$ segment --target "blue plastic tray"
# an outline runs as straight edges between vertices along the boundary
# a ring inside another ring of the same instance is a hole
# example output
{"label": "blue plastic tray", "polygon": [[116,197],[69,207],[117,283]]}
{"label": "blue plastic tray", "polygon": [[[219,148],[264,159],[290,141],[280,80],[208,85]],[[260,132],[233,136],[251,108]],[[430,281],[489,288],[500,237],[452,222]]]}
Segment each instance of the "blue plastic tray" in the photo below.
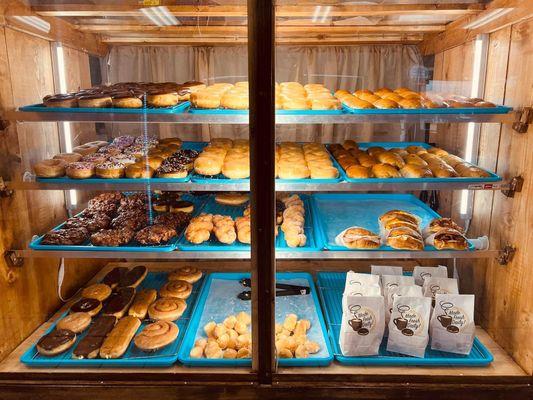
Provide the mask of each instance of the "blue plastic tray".
{"label": "blue plastic tray", "polygon": [[[75,344],[67,352],[52,357],[40,355],[36,348],[36,344],[34,344],[21,356],[20,361],[25,364],[31,367],[42,367],[46,368],[67,367],[165,367],[173,365],[177,360],[179,347],[185,335],[186,328],[193,310],[204,279],[194,283],[192,292],[187,301],[187,308],[181,318],[176,322],[180,331],[177,339],[170,345],[160,350],[153,353],[146,353],[141,351],[134,346],[133,341],[130,344],[127,351],[121,358],[115,359],[76,359],[72,358],[72,352],[80,341],[85,335],[87,331],[78,336]],[[167,272],[150,272],[140,286],[138,290],[143,289],[154,289],[158,290],[167,280]],[[149,322],[143,321],[138,331],[139,333]],[[45,333],[49,333],[55,328],[56,322]],[[68,312],[65,312],[61,317],[66,316]]]}
{"label": "blue plastic tray", "polygon": [[[126,245],[116,247],[100,246],[95,246],[91,244],[89,238],[84,244],[78,245],[45,245],[41,244],[44,235],[38,237],[30,242],[29,247],[35,250],[69,251],[103,251],[126,252],[169,252],[175,250],[180,236],[178,231],[178,235],[165,244],[159,245],[142,245],[133,240]],[[195,209],[201,209],[206,198],[202,196],[193,196],[189,194],[185,194],[181,197],[185,200],[193,202]],[[64,222],[52,229],[57,231],[66,223]],[[153,217],[157,216],[158,212],[153,211]]]}
{"label": "blue plastic tray", "polygon": [[343,103],[342,105],[344,110],[349,113],[362,115],[375,114],[416,114],[425,115],[448,114],[463,114],[467,115],[478,114],[505,114],[511,111],[513,107],[499,106],[487,108],[479,107],[457,108],[445,108],[423,109],[356,109],[348,107]]}
{"label": "blue plastic tray", "polygon": [[[403,177],[399,178],[349,178],[346,174],[344,168],[339,167],[343,179],[348,182],[355,183],[427,183],[470,182],[474,183],[487,182],[497,182],[502,180],[501,177],[489,171],[483,170],[491,175],[488,177],[462,177],[440,178],[407,178]],[[395,148],[404,148],[410,146],[420,146],[426,148],[433,147],[428,144],[421,142],[365,142],[363,143],[358,143],[359,147],[363,150],[373,146],[379,146],[386,149]]]}
{"label": "blue plastic tray", "polygon": [[19,108],[19,111],[30,112],[55,112],[78,113],[105,113],[128,114],[177,114],[184,113],[190,105],[189,100],[172,107],[158,108],[138,108],[134,109],[124,108],[77,108],[46,107],[43,103],[24,106]]}
{"label": "blue plastic tray", "polygon": [[[73,179],[66,176],[55,178],[41,178],[37,177],[36,181],[43,183],[62,183],[67,184],[75,182],[77,184],[86,184],[105,183],[107,184],[144,183],[148,184],[152,182],[155,183],[178,183],[189,182],[193,173],[191,170],[185,178],[160,178],[156,177],[148,178],[111,178],[113,179],[101,178]],[[183,142],[182,147],[184,149],[188,149],[201,151],[204,146],[204,143],[196,142]]]}
{"label": "blue plastic tray", "polygon": [[[440,216],[427,205],[411,194],[313,194],[312,199],[314,228],[327,250],[344,251],[402,251],[383,245],[376,249],[366,249],[362,250],[346,248],[335,243],[335,237],[345,229],[354,226],[361,226],[379,235],[379,216],[390,210],[397,209],[403,210],[413,213],[421,218],[421,228],[423,229],[431,220]],[[424,250],[429,251],[437,251],[433,246],[425,245]],[[469,248],[473,250],[473,245],[469,244]]]}
{"label": "blue plastic tray", "polygon": [[[290,251],[292,252],[319,251],[323,249],[323,243],[319,236],[315,234],[311,202],[309,196],[305,195],[299,195],[304,202],[305,208],[305,219],[304,232],[307,238],[306,245],[302,247],[292,248],[287,246],[283,232],[279,228],[276,240],[276,251]],[[218,241],[214,234],[211,234],[210,240],[200,244],[195,244],[191,243],[185,238],[185,229],[179,239],[177,245],[179,250],[186,251],[250,251],[250,244],[239,243],[237,239],[233,244],[225,244]],[[223,205],[216,202],[214,196],[211,195],[199,212],[212,214],[229,215],[234,219],[239,216],[241,216],[248,203],[239,206]]]}
{"label": "blue plastic tray", "polygon": [[[337,178],[317,179],[306,178],[304,179],[284,179],[276,178],[275,183],[286,183],[290,184],[301,183],[326,184],[337,183],[343,181],[343,169],[329,152],[326,148],[329,154],[334,167],[339,171],[339,175]],[[249,183],[249,178],[241,179],[230,179],[221,174],[214,176],[206,176],[193,172],[191,178],[192,182],[206,184],[214,184],[212,183],[221,184]]]}
{"label": "blue plastic tray", "polygon": [[[281,115],[338,115],[343,114],[343,109],[337,110],[275,110],[276,114]],[[204,109],[191,107],[189,110],[190,113],[195,114],[207,114],[230,115],[248,115],[250,110],[240,110],[217,108],[219,109]]]}
{"label": "blue plastic tray", "polygon": [[370,365],[393,366],[397,365],[444,366],[469,366],[474,367],[485,366],[493,362],[493,356],[476,336],[471,352],[468,356],[434,350],[428,345],[424,358],[417,358],[386,351],[386,338],[381,344],[378,356],[365,356],[361,357],[343,356],[339,344],[339,337],[342,318],[342,297],[346,276],[346,272],[317,272],[317,278],[318,288],[324,309],[330,339],[332,343],[336,360],[343,364],[352,365]]}
{"label": "blue plastic tray", "polygon": [[[246,289],[238,281],[243,278],[250,278],[250,273],[212,273],[207,277],[196,305],[178,354],[179,361],[185,365],[197,367],[242,367],[251,365],[251,359],[221,359],[191,358],[189,354],[197,338],[204,337],[203,327],[207,322],[214,320],[218,323],[231,314],[235,314],[241,311],[251,313],[251,301],[242,301],[235,296]],[[309,273],[298,272],[294,273],[276,273],[277,282],[309,286],[311,290],[311,295],[279,297],[276,298],[276,321],[282,323],[287,313],[295,313],[300,318],[310,319],[311,327],[308,333],[309,339],[320,343],[321,350],[305,359],[282,359],[278,361],[280,366],[305,366],[312,367],[329,365],[333,359],[331,345],[327,339],[327,330],[312,277]]]}

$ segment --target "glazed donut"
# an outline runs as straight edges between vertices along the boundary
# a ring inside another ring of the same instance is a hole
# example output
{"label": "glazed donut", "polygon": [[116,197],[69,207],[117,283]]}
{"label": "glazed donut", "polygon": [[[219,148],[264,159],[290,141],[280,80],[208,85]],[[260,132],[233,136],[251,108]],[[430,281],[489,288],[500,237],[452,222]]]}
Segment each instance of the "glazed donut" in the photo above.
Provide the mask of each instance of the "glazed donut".
{"label": "glazed donut", "polygon": [[94,94],[90,95],[83,95],[78,97],[78,104],[80,108],[107,108],[112,107],[112,100],[109,95],[101,94]]}
{"label": "glazed donut", "polygon": [[148,105],[154,107],[171,107],[177,105],[179,101],[178,93],[173,90],[159,90],[155,89],[148,92],[147,97],[147,101],[146,99]]}
{"label": "glazed donut", "polygon": [[311,109],[311,102],[306,98],[285,98],[282,102],[282,108],[285,110],[307,110]]}
{"label": "glazed donut", "polygon": [[315,99],[311,100],[311,109],[314,110],[333,110],[340,109],[340,104],[338,100],[333,98],[329,98],[325,99]]}
{"label": "glazed donut", "polygon": [[149,352],[156,351],[170,344],[178,337],[179,329],[173,322],[167,321],[158,321],[148,325],[134,338],[134,345],[141,350]]}
{"label": "glazed donut", "polygon": [[142,158],[138,159],[138,163],[144,165],[146,168],[146,163],[151,168],[155,170],[159,168],[164,160],[162,157],[158,156],[149,156]]}
{"label": "glazed donut", "polygon": [[64,160],[58,159],[47,159],[49,160],[44,160],[33,165],[33,169],[37,177],[49,178],[60,177],[65,175],[65,168],[67,164]]}
{"label": "glazed donut", "polygon": [[74,108],[78,107],[78,101],[74,94],[59,94],[57,95],[47,96],[43,98],[43,103],[46,107],[67,108]]}
{"label": "glazed donut", "polygon": [[78,146],[77,146],[72,149],[73,153],[77,153],[82,155],[83,156],[95,153],[99,148],[98,146],[88,145],[90,144],[86,144]]}
{"label": "glazed donut", "polygon": [[190,98],[191,102],[196,108],[211,109],[219,108],[221,104],[221,98],[213,93],[206,90],[202,90],[195,93],[191,93]]}
{"label": "glazed donut", "polygon": [[188,282],[192,284],[200,280],[203,275],[201,271],[194,267],[183,267],[168,274],[168,281],[180,280]]}
{"label": "glazed donut", "polygon": [[136,163],[127,165],[125,169],[125,176],[128,178],[132,178],[136,179],[141,178],[151,178],[155,171],[154,169],[142,162],[138,162]]}
{"label": "glazed donut", "polygon": [[150,305],[148,312],[150,318],[156,320],[174,321],[180,318],[183,313],[187,307],[185,300],[176,298],[160,298]]}
{"label": "glazed donut", "polygon": [[131,92],[122,92],[124,93],[119,93],[112,95],[112,106],[116,108],[139,108],[143,107],[142,95],[137,95]]}
{"label": "glazed donut", "polygon": [[179,146],[180,149],[182,145],[182,140],[178,138],[163,138],[165,139],[160,139],[159,142],[162,145],[170,145],[170,144]]}
{"label": "glazed donut", "polygon": [[192,284],[186,281],[180,280],[173,280],[166,283],[160,290],[160,296],[164,298],[170,298],[187,299],[190,295],[192,291]]}
{"label": "glazed donut", "polygon": [[247,93],[241,95],[241,94],[231,91],[227,91],[221,98],[220,102],[220,106],[223,108],[240,110],[244,110],[249,108],[249,102]]}
{"label": "glazed donut", "polygon": [[89,325],[91,321],[91,317],[88,313],[84,312],[76,312],[68,315],[59,321],[56,326],[56,329],[65,329],[73,332],[77,334],[83,332]]}
{"label": "glazed donut", "polygon": [[82,159],[82,155],[78,153],[61,153],[54,156],[53,159],[57,159],[65,161],[67,163],[77,162],[81,160]]}
{"label": "glazed donut", "polygon": [[100,178],[111,179],[115,179],[122,178],[124,175],[125,166],[121,163],[116,163],[108,161],[100,164],[96,165],[95,170],[96,175]]}
{"label": "glazed donut", "polygon": [[95,172],[95,168],[93,163],[89,162],[74,162],[67,165],[65,170],[66,174],[69,178],[78,179],[85,179],[89,178],[93,176]]}
{"label": "glazed donut", "polygon": [[92,298],[98,300],[102,302],[108,298],[111,294],[112,290],[108,285],[102,283],[98,283],[87,287],[82,290],[82,297],[88,298]]}

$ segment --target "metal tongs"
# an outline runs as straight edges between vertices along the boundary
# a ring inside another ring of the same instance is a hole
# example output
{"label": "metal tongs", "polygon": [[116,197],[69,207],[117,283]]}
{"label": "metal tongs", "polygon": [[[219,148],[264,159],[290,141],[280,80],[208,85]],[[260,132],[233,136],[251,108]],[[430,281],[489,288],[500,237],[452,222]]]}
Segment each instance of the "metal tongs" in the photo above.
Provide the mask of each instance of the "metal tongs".
{"label": "metal tongs", "polygon": [[[276,289],[282,289],[280,290],[276,290],[276,297],[283,296],[303,295],[310,294],[310,287],[306,286],[301,286],[289,284],[276,283]],[[241,300],[251,300],[251,290],[247,291],[243,291],[236,296]],[[242,278],[239,282],[242,286],[247,287],[251,287],[251,279],[247,278]]]}

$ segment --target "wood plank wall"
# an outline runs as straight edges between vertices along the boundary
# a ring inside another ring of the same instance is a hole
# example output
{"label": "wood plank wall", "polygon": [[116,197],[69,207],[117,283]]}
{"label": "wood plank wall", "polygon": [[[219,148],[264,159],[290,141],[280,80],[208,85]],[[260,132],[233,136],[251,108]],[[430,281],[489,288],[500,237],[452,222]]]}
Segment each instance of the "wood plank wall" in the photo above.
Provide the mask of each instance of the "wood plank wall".
{"label": "wood plank wall", "polygon": [[[0,256],[0,360],[52,314],[61,304],[57,292],[57,272],[60,259],[26,259],[22,269],[10,269]],[[8,28],[1,28],[0,33],[0,105],[2,110],[8,110],[22,105],[34,103],[47,94],[54,92],[58,84],[54,82],[51,42]],[[39,191],[27,192],[17,191],[12,198],[0,199],[0,253],[12,248],[24,248],[33,234],[44,232],[66,217],[63,191]],[[32,163],[44,158],[48,158],[59,152],[58,129],[56,123],[20,123],[11,125],[7,131],[0,132],[0,176],[6,180],[19,178],[23,172],[30,169]],[[102,262],[82,261],[67,261],[62,297],[70,296],[102,266]],[[65,52],[69,88],[89,85],[88,54],[70,49]],[[91,127],[82,127],[84,139],[90,139]],[[76,138],[78,127],[73,127],[73,132]]]}
{"label": "wood plank wall", "polygon": [[[500,192],[476,192],[474,200],[474,213],[469,232],[471,237],[488,233],[492,246],[501,248],[507,244],[517,245],[518,251],[512,262],[505,266],[500,266],[496,260],[459,261],[459,270],[463,280],[462,289],[477,294],[477,320],[489,333],[515,360],[529,374],[533,374],[533,342],[530,337],[533,330],[533,275],[530,269],[533,247],[533,207],[529,206],[528,198],[532,189],[531,172],[533,168],[533,128],[521,135],[513,131],[511,125],[483,124],[480,137],[479,162],[481,166],[495,171],[505,179],[521,174],[525,179],[524,190],[513,199],[508,199]],[[485,94],[487,100],[515,107],[533,106],[533,19],[529,19],[490,34],[490,39]],[[468,76],[468,70],[472,65],[467,56],[472,53],[472,41],[435,55],[435,79],[455,79]],[[445,148],[461,155],[464,144],[465,135],[456,127],[442,125],[435,140]],[[461,193],[443,194],[443,213],[457,216],[459,208],[458,199]]]}

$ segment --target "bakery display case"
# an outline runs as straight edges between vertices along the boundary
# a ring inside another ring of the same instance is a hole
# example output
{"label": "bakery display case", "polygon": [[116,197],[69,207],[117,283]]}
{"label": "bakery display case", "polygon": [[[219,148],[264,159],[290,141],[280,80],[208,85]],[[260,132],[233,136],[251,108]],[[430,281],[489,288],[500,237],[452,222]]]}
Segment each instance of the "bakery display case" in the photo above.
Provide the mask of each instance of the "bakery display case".
{"label": "bakery display case", "polygon": [[155,2],[19,1],[1,4],[0,83],[0,225],[2,309],[0,360],[0,398],[65,397],[294,397],[295,389],[307,397],[412,398],[530,398],[532,382],[530,304],[528,180],[532,159],[527,145],[531,119],[531,48],[532,6],[526,1],[410,1],[348,2],[320,1]]}

